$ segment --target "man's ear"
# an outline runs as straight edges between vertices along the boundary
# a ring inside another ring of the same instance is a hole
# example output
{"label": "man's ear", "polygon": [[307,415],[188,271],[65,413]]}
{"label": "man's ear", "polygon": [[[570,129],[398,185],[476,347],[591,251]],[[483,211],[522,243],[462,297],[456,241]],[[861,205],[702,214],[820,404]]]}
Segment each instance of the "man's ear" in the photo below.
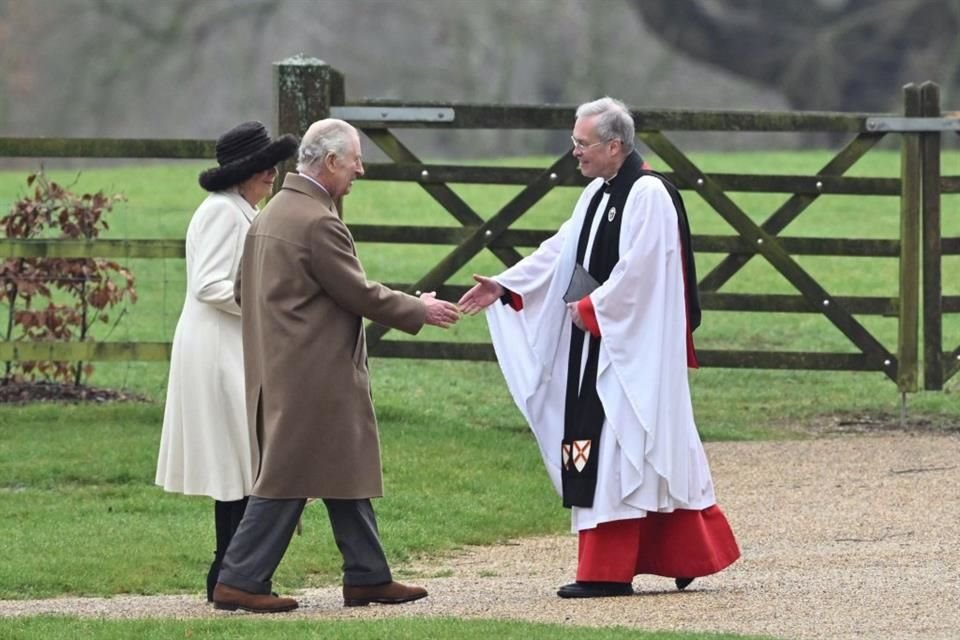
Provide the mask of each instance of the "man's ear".
{"label": "man's ear", "polygon": [[327,172],[332,173],[335,171],[337,162],[337,156],[333,153],[328,153],[323,159],[323,166]]}

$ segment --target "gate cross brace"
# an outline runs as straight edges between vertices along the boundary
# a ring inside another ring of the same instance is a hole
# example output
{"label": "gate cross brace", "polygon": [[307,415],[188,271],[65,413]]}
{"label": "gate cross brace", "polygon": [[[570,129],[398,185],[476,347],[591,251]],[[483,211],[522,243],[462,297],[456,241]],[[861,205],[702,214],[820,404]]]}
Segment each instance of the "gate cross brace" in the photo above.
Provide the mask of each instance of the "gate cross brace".
{"label": "gate cross brace", "polygon": [[[445,184],[422,185],[435,197],[438,192],[429,188],[442,188],[445,196],[461,203],[469,215],[462,218],[441,202],[461,223],[476,225],[473,231],[432,269],[409,288],[409,292],[434,290],[444,283],[475,256],[504,233],[518,219],[545,196],[553,187],[570,177],[576,171],[577,161],[570,152],[566,152],[507,203],[489,220],[484,221],[474,212]],[[390,149],[382,147],[391,157],[395,154],[407,161],[419,162],[415,155],[404,147],[391,133],[381,130],[365,131],[378,146],[382,144]],[[508,267],[522,259],[522,255],[513,248],[491,249]],[[370,323],[367,328],[368,345],[374,346],[390,329],[382,325]]]}
{"label": "gate cross brace", "polygon": [[[862,133],[856,137],[818,172],[816,176],[833,177],[840,177],[881,140],[886,134]],[[785,228],[813,203],[820,196],[807,194],[794,194],[760,225],[767,234],[776,235]],[[700,288],[705,291],[716,291],[727,282],[752,258],[754,254],[729,254],[724,258],[707,274],[700,280]]]}
{"label": "gate cross brace", "polygon": [[944,370],[943,378],[946,382],[960,371],[960,347],[951,352],[945,353],[943,358],[944,364],[943,366]]}
{"label": "gate cross brace", "polygon": [[895,357],[878,341],[795,261],[785,251],[777,238],[765,231],[748,217],[741,208],[728,197],[719,186],[704,173],[660,132],[641,132],[638,136],[685,181],[696,186],[697,193],[738,232],[741,237],[757,246],[757,251],[812,304],[872,361],[875,366],[893,380],[897,380],[897,362]]}
{"label": "gate cross brace", "polygon": [[[460,223],[465,226],[478,226],[483,224],[483,219],[447,185],[442,183],[420,183],[421,187],[429,194]],[[422,164],[422,161],[391,132],[385,129],[363,129],[364,133],[392,160],[396,163],[407,163]],[[511,266],[524,257],[513,248],[491,248],[492,252],[507,266]]]}

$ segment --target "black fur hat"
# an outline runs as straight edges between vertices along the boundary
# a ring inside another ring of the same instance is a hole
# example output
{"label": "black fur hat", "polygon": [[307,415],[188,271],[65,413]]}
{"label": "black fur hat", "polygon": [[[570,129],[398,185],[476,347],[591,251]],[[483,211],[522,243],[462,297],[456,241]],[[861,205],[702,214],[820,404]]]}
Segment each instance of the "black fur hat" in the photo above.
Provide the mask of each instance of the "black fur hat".
{"label": "black fur hat", "polygon": [[293,135],[286,134],[272,141],[264,125],[256,120],[240,124],[223,134],[216,142],[216,155],[219,166],[208,169],[201,173],[198,180],[201,187],[210,192],[221,191],[239,184],[259,172],[270,168],[294,155],[297,151],[298,141]]}

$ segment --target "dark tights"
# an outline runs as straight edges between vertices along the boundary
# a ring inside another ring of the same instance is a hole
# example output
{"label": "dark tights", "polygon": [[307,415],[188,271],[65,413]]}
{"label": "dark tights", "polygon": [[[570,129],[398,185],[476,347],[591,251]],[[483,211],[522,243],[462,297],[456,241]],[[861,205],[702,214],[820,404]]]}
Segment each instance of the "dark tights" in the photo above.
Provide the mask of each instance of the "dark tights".
{"label": "dark tights", "polygon": [[207,601],[212,602],[212,593],[217,581],[222,561],[231,540],[243,516],[247,502],[247,498],[235,501],[215,501],[214,507],[215,523],[216,547],[214,554],[214,559],[210,567],[207,578]]}

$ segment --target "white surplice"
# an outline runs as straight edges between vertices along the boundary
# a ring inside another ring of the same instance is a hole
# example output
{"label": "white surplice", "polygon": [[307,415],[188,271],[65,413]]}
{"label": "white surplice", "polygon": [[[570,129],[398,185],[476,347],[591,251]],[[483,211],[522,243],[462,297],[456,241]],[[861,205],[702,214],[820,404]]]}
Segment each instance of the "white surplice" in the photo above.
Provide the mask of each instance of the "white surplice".
{"label": "white surplice", "polygon": [[[608,280],[590,294],[602,338],[596,384],[606,414],[599,445],[598,480],[592,508],[572,507],[572,530],[591,529],[603,522],[644,517],[648,511],[670,512],[676,509],[701,510],[716,504],[709,466],[694,422],[687,372],[686,314],[682,259],[677,214],[667,190],[657,177],[641,176],[634,185],[624,206],[618,260]],[[522,296],[523,308],[520,312],[498,302],[489,307],[486,314],[495,351],[512,397],[534,432],[550,479],[561,494],[561,456],[571,319],[562,298],[574,269],[577,244],[589,202],[604,182],[597,178],[585,188],[570,219],[532,254],[494,278],[507,289]],[[604,214],[608,195],[604,195],[594,219]]]}

